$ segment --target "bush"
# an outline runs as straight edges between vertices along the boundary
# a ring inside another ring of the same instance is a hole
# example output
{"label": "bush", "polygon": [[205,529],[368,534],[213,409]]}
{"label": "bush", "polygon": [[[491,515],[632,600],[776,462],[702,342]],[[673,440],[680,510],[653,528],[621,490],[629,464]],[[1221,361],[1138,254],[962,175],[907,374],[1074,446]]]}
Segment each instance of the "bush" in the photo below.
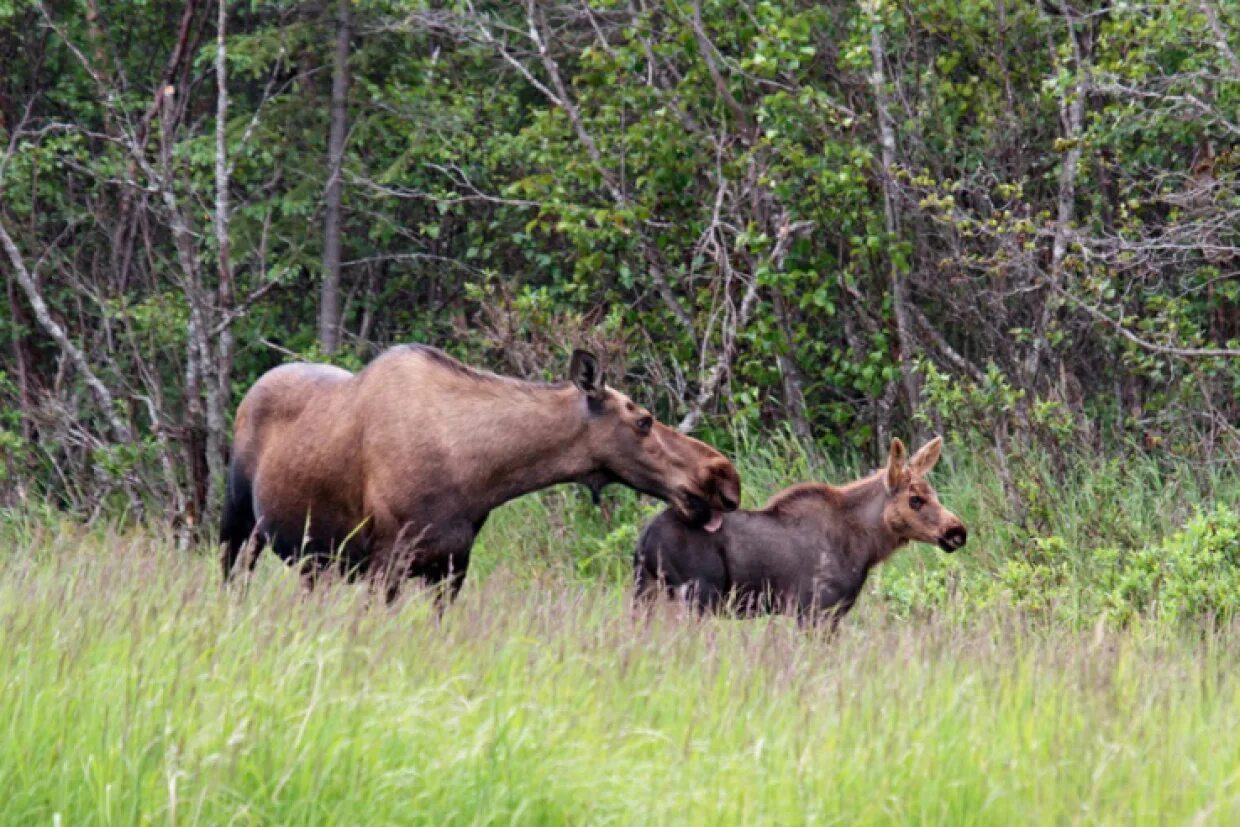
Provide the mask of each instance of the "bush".
{"label": "bush", "polygon": [[1003,562],[996,574],[997,586],[1007,604],[1036,615],[1044,615],[1061,623],[1092,624],[1101,619],[1123,627],[1140,618],[1169,626],[1211,620],[1223,625],[1236,617],[1240,608],[1240,515],[1220,503],[1211,512],[1198,509],[1182,528],[1161,541],[1132,548],[1108,545],[1077,555],[1063,538],[1055,536],[1034,539],[1031,553]]}
{"label": "bush", "polygon": [[1211,618],[1224,623],[1232,620],[1240,606],[1240,515],[1220,504],[1211,512],[1198,511],[1183,528],[1162,542],[1125,553],[1114,549],[1103,549],[1096,557],[1106,614],[1113,619],[1126,623],[1138,614],[1148,614],[1170,622]]}

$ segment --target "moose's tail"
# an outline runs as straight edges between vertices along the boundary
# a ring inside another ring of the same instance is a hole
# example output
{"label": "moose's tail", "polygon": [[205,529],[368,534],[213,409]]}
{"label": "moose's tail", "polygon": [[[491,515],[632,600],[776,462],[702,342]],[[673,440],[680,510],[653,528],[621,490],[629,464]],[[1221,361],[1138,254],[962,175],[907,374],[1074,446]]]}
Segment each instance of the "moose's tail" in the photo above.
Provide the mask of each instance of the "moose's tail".
{"label": "moose's tail", "polygon": [[253,508],[252,486],[249,478],[239,466],[235,454],[230,463],[221,518],[220,532],[222,573],[225,583],[230,579],[240,553],[252,536],[256,525],[256,520]]}

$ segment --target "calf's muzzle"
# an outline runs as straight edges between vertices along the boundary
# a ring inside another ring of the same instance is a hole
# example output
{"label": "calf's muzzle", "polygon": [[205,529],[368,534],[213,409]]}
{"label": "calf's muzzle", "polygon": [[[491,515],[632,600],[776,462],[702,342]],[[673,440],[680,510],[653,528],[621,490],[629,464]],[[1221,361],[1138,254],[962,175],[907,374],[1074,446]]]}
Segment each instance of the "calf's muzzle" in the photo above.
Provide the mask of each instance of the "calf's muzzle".
{"label": "calf's muzzle", "polygon": [[967,540],[967,530],[962,524],[958,524],[947,529],[940,537],[938,541],[939,547],[944,551],[950,553],[955,551],[964,546]]}

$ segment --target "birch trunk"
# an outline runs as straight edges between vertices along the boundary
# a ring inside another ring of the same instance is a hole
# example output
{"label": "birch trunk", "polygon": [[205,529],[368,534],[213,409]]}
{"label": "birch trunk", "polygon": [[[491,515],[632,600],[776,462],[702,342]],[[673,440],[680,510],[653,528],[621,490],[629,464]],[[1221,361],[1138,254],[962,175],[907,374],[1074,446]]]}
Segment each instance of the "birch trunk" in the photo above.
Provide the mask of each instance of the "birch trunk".
{"label": "birch trunk", "polygon": [[1089,86],[1088,70],[1085,55],[1070,11],[1064,6],[1064,17],[1068,28],[1078,82],[1060,100],[1060,118],[1063,137],[1066,146],[1060,171],[1056,220],[1049,277],[1049,289],[1045,294],[1034,332],[1031,348],[1023,368],[1025,386],[1034,386],[1049,348],[1048,331],[1059,303],[1063,279],[1063,265],[1075,216],[1075,188],[1078,167],[1082,152],[1081,137],[1083,127],[1085,103]]}
{"label": "birch trunk", "polygon": [[[232,312],[235,302],[234,278],[231,264],[230,223],[230,178],[227,149],[227,119],[229,103],[226,60],[227,0],[219,0],[215,66],[217,87],[215,180],[216,196],[214,223],[217,245],[218,281],[215,311],[220,319],[227,319]],[[216,503],[222,501],[222,487],[224,483],[227,436],[227,412],[231,404],[231,376],[233,356],[233,338],[230,325],[225,324],[219,330],[214,361],[214,374],[207,382],[207,459],[209,479],[208,492],[208,508],[213,514]]]}
{"label": "birch trunk", "polygon": [[328,178],[325,196],[325,229],[323,264],[323,278],[320,300],[319,335],[321,347],[326,354],[333,354],[338,350],[340,341],[341,203],[342,195],[341,175],[347,128],[347,97],[349,77],[350,0],[337,0],[336,41],[331,95],[328,158]]}
{"label": "birch trunk", "polygon": [[[899,227],[895,188],[891,173],[896,163],[896,150],[895,133],[886,92],[885,66],[886,56],[878,4],[871,6],[870,46],[873,67],[871,82],[874,95],[880,137],[885,230],[889,238],[894,240],[898,235]],[[910,420],[918,410],[919,392],[911,361],[913,346],[904,276],[895,260],[892,256],[889,265],[889,281],[896,327],[897,359]]]}

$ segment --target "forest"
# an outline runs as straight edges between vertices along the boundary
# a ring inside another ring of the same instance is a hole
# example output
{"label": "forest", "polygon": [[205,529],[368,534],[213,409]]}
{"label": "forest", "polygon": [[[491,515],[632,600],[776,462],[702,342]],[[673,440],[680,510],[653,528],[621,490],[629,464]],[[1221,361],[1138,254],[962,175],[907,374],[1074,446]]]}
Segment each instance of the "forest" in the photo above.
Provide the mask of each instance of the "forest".
{"label": "forest", "polygon": [[521,377],[559,376],[573,344],[597,350],[616,384],[633,390],[665,420],[735,446],[737,430],[785,434],[827,453],[856,452],[877,463],[891,434],[952,432],[1000,454],[1033,447],[1102,452],[1118,444],[1206,463],[1235,463],[1240,412],[1240,67],[1235,40],[1240,11],[1232,2],[1073,5],[1065,2],[525,2],[32,2],[0,2],[0,229],[7,296],[0,322],[0,465],[7,504],[35,497],[81,515],[126,510],[194,526],[217,505],[234,406],[267,368],[296,357],[358,367],[391,343],[418,341],[443,347],[463,361]]}
{"label": "forest", "polygon": [[[1240,817],[1240,675],[1240,163],[1240,2],[1214,0],[0,0],[0,646],[0,823],[836,824],[1230,824]],[[415,590],[390,606],[348,582],[307,591],[270,555],[242,585],[220,589],[216,542],[238,403],[266,370],[300,360],[358,370],[396,343],[430,344],[473,367],[527,380],[563,380],[575,348],[597,354],[610,385],[736,463],[746,509],[797,481],[848,482],[881,465],[895,436],[914,447],[944,436],[934,488],[968,529],[968,544],[951,556],[915,542],[877,570],[834,637],[786,621],[700,618],[669,605],[636,622],[630,604],[637,533],[663,504],[612,485],[597,506],[582,486],[555,487],[499,507],[477,538],[468,585],[445,612]]]}

